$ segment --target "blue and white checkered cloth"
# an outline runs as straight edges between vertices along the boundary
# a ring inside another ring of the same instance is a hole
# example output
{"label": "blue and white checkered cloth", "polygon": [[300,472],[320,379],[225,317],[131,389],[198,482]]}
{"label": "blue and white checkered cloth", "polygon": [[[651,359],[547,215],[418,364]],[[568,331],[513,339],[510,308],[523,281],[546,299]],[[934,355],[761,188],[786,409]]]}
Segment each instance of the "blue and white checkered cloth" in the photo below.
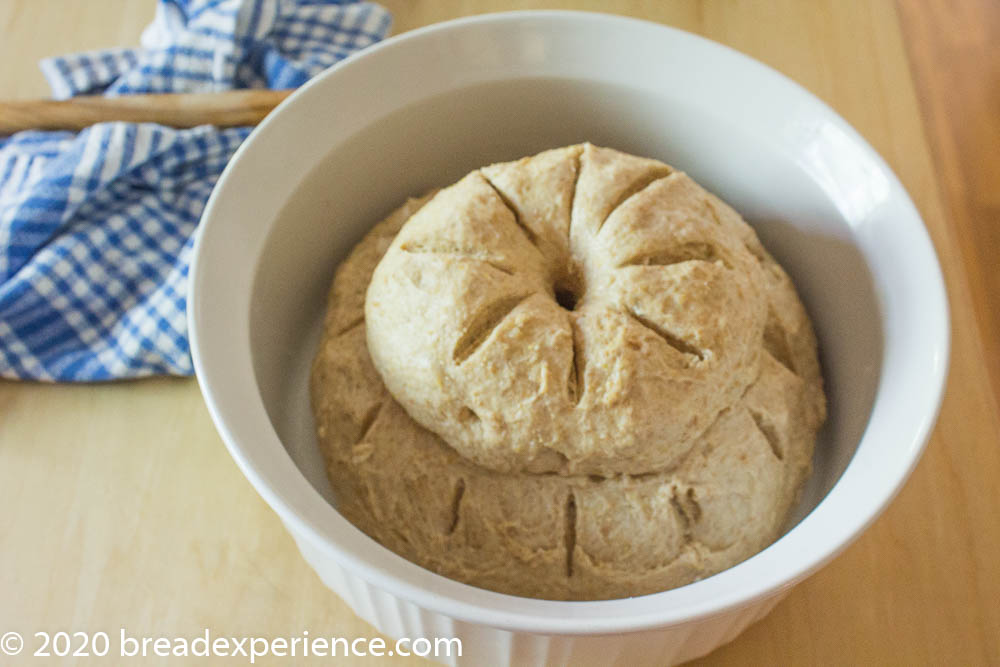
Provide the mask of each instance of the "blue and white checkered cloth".
{"label": "blue and white checkered cloth", "polygon": [[[0,140],[0,377],[58,381],[93,381],[161,374],[192,374],[185,314],[188,269],[196,226],[211,190],[233,152],[247,136],[251,128],[220,129],[204,126],[180,131],[155,124],[99,123],[79,133],[28,131]],[[141,48],[107,50],[44,60],[40,65],[57,99],[77,95],[215,91],[251,87],[292,88],[352,53],[385,37],[391,16],[376,3],[309,0],[160,0],[154,21],[142,35]]]}

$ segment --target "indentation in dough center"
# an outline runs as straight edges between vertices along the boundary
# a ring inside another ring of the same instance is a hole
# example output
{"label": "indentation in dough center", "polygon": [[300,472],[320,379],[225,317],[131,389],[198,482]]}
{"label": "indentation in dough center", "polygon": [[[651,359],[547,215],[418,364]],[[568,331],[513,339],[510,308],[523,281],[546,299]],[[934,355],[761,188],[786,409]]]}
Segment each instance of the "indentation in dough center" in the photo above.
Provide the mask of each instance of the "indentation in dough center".
{"label": "indentation in dough center", "polygon": [[577,305],[577,296],[573,291],[563,288],[557,288],[555,292],[555,297],[558,304],[567,311],[574,311]]}

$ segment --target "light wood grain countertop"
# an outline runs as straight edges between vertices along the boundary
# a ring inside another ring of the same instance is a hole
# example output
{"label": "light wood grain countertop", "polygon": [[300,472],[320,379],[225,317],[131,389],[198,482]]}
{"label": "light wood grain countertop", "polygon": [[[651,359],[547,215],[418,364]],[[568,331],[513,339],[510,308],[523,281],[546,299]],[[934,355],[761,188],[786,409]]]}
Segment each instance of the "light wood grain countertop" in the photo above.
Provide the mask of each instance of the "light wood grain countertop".
{"label": "light wood grain countertop", "polygon": [[[997,5],[981,0],[956,2],[903,0],[728,2],[614,0],[606,2],[463,0],[383,0],[396,17],[394,33],[475,12],[546,6],[608,11],[650,19],[700,34],[745,52],[796,80],[835,108],[887,159],[915,200],[933,237],[946,274],[953,319],[950,379],[939,422],[924,457],[906,486],[883,516],[834,562],[799,586],[764,620],[700,665],[781,664],[999,664],[1000,656],[1000,416],[995,388],[1000,387],[1000,157],[1000,35]],[[155,379],[123,383],[77,386],[0,382],[0,631],[76,630],[193,637],[207,627],[217,634],[374,636],[374,632],[313,575],[278,520],[238,471],[213,428],[194,379]],[[152,16],[154,3],[135,0],[0,0],[0,98],[44,97],[48,92],[35,63],[43,56],[134,43]],[[337,664],[428,664],[421,659],[345,658]]]}

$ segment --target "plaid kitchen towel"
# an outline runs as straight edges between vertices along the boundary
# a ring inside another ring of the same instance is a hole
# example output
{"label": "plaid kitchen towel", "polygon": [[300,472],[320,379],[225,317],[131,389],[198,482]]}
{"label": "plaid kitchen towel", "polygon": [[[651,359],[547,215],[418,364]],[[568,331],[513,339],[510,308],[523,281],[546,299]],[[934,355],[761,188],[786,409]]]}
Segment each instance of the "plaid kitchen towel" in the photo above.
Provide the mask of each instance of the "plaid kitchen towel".
{"label": "plaid kitchen towel", "polygon": [[[187,338],[185,311],[188,270],[194,231],[214,183],[251,128],[218,129],[207,125],[182,131],[152,124],[102,123],[78,133],[26,131],[0,141],[0,377],[58,381],[93,381],[161,374],[190,375],[193,371]],[[153,23],[144,31],[139,49],[113,49],[44,60],[40,65],[57,99],[77,95],[215,91],[251,87],[292,88],[352,53],[383,38],[390,26],[390,14],[375,3],[308,0],[160,0]]]}

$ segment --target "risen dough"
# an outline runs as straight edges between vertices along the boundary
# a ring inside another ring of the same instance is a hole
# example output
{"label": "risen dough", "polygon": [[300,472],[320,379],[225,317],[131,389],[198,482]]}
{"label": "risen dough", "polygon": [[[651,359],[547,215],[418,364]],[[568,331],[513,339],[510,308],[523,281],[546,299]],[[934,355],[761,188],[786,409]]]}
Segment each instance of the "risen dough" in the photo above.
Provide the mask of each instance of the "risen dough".
{"label": "risen dough", "polygon": [[600,599],[648,593],[690,582],[742,561],[774,540],[809,470],[813,443],[825,409],[812,329],[790,281],[737,213],[682,174],[663,164],[586,144],[478,170],[434,196],[411,201],[370,232],[339,269],[330,293],[324,336],[313,367],[312,393],[319,437],[342,514],[389,549],[445,576],[500,592],[555,599]]}

